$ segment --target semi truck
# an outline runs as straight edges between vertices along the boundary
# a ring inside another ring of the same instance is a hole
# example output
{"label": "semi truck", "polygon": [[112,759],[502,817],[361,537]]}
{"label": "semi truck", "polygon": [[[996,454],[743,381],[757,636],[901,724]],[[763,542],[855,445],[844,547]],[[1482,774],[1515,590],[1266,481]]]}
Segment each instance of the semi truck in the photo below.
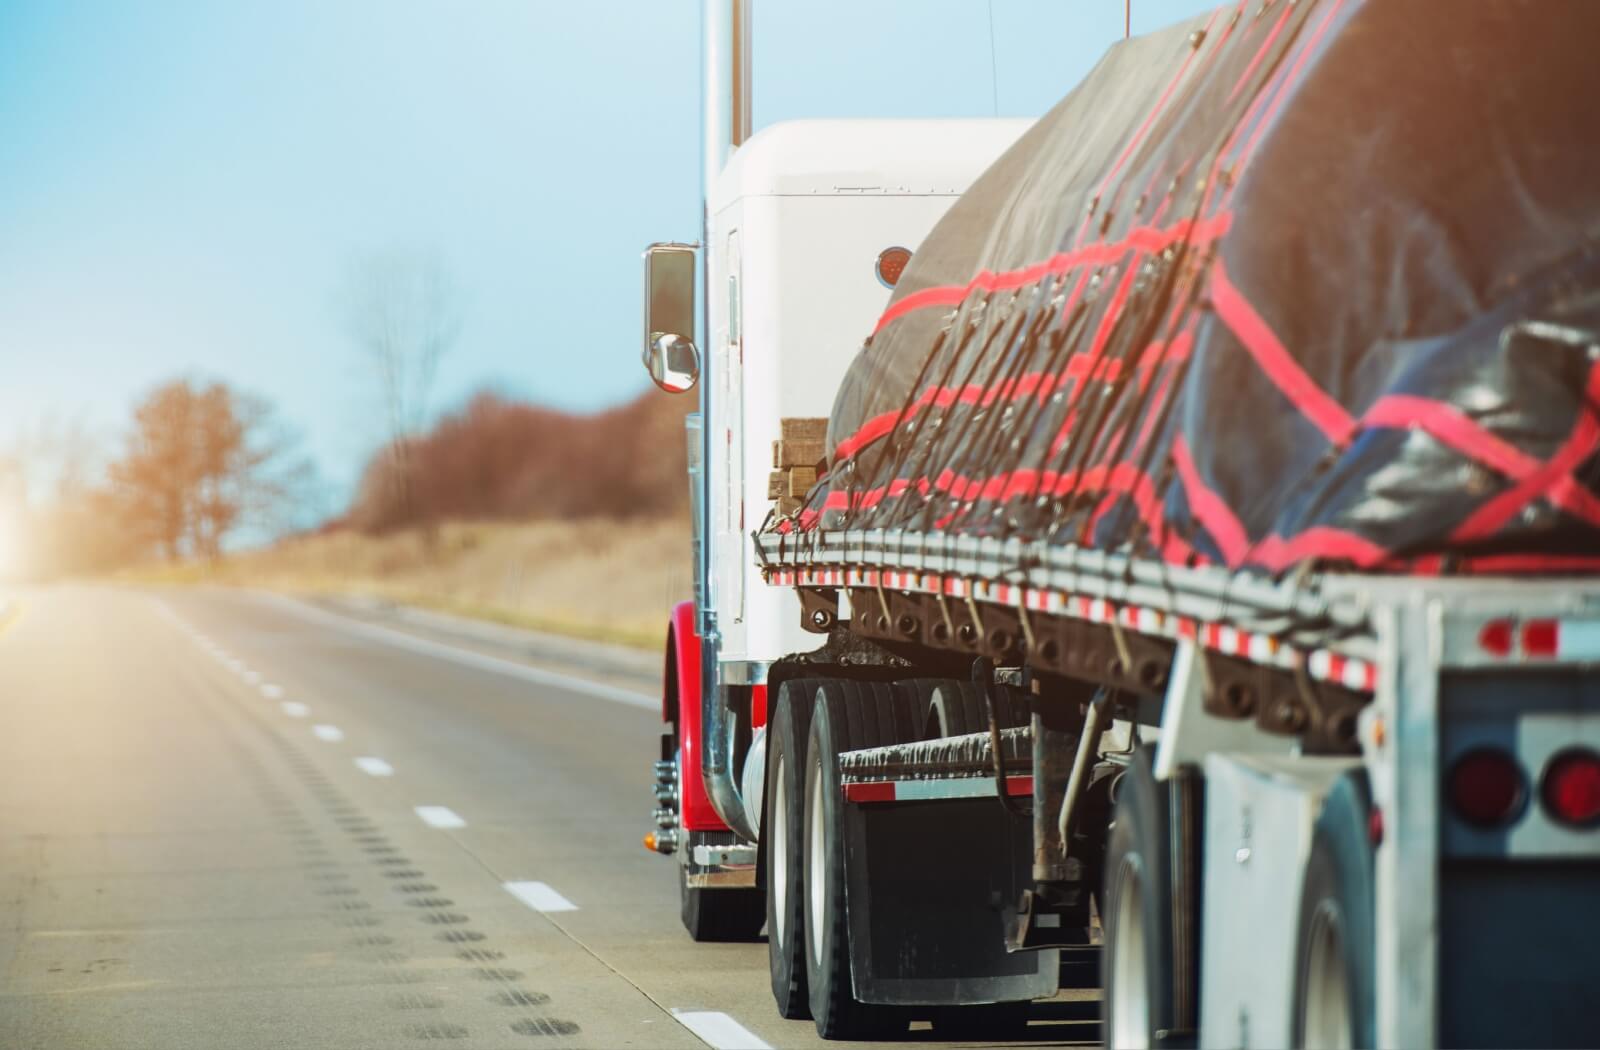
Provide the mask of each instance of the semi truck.
{"label": "semi truck", "polygon": [[776,1008],[832,1039],[887,1036],[914,1019],[993,1039],[1021,1033],[1033,1001],[1096,988],[1111,1046],[1576,1046],[1600,1044],[1600,1016],[1588,994],[1600,960],[1600,120],[1591,56],[1600,10],[1582,1],[1249,0],[1113,46],[1086,79],[1040,120],[796,121],[751,131],[749,10],[738,0],[707,0],[705,13],[705,209],[702,241],[646,250],[644,363],[663,390],[700,393],[688,426],[696,592],[668,624],[652,850],[675,858],[685,927],[696,940],[755,939],[764,928]]}

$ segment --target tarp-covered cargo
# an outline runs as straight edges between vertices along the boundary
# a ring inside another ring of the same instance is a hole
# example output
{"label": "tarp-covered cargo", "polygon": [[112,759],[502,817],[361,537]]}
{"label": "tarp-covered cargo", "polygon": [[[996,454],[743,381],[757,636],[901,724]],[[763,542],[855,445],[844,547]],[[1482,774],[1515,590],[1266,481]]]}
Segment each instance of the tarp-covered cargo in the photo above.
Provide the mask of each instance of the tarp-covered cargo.
{"label": "tarp-covered cargo", "polygon": [[1597,571],[1600,562],[1600,190],[1600,4],[1584,0],[1256,0],[1114,47],[1094,71],[973,186],[921,246],[838,394],[829,429],[830,471],[786,530],[887,528],[1047,540],[1278,573],[1304,563],[1394,571]]}

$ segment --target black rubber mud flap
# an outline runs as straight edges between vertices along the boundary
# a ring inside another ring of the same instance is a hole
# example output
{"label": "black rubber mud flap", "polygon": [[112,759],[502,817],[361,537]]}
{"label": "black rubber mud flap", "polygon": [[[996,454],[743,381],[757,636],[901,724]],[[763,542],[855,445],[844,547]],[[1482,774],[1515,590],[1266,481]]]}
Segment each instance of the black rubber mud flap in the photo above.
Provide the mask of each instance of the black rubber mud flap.
{"label": "black rubber mud flap", "polygon": [[[804,912],[805,890],[803,840],[804,816],[805,746],[819,684],[817,679],[796,679],[781,684],[769,722],[764,815],[762,825],[762,844],[766,882],[766,921],[772,991],[780,1015],[791,1020],[810,1017],[806,972]],[[779,878],[782,882],[783,916],[778,916]],[[775,807],[781,802],[784,811],[780,819]],[[774,863],[781,851],[783,863]]]}
{"label": "black rubber mud flap", "polygon": [[[1101,920],[1106,934],[1103,962],[1106,1046],[1156,1045],[1161,1033],[1171,1032],[1174,1024],[1173,949],[1171,866],[1168,795],[1151,773],[1152,749],[1139,748],[1116,788],[1116,798],[1107,851]],[[1143,1033],[1118,1031],[1118,995],[1131,990],[1118,988],[1118,949],[1123,899],[1131,881],[1137,890],[1138,918],[1143,931],[1143,955],[1145,962],[1145,986],[1142,992],[1146,1006]]]}
{"label": "black rubber mud flap", "polygon": [[[901,708],[909,728],[909,712],[897,703],[889,685],[831,681],[822,683],[812,715],[805,766],[804,847],[807,881],[804,931],[809,1003],[818,1034],[826,1039],[878,1039],[903,1030],[909,1018],[896,1009],[862,1003],[855,997],[851,972],[851,938],[846,885],[846,850],[842,812],[843,808],[838,752],[852,749],[853,740],[875,741],[897,724],[896,709]],[[821,872],[823,883],[818,893],[810,885],[813,872]]]}
{"label": "black rubber mud flap", "polygon": [[[695,942],[748,942],[758,939],[765,918],[763,892],[754,888],[691,888],[688,884],[689,862],[686,857],[677,864],[680,886],[680,915],[685,928]],[[691,853],[701,834],[689,833],[682,848]]]}
{"label": "black rubber mud flap", "polygon": [[[992,794],[970,798],[844,804],[843,813],[854,989],[859,1001],[896,1006],[970,1007],[1021,1003],[1055,994],[1060,984],[1059,952],[1053,948],[1013,953],[1007,951],[1008,912],[1031,885],[1032,820],[1009,813]],[[995,1022],[1015,1018],[1019,1010],[974,1010]],[[929,1017],[955,1026],[962,1011],[937,1010]],[[987,763],[973,782],[993,786]]]}
{"label": "black rubber mud flap", "polygon": [[1374,855],[1369,836],[1370,797],[1363,774],[1349,774],[1339,779],[1327,795],[1315,826],[1302,889],[1295,957],[1297,961],[1294,1024],[1295,1047],[1318,1041],[1316,1033],[1307,1031],[1306,1022],[1313,990],[1308,987],[1313,952],[1330,943],[1337,944],[1345,992],[1344,1004],[1318,1003],[1319,1009],[1343,1009],[1353,1047],[1375,1046],[1375,912]]}

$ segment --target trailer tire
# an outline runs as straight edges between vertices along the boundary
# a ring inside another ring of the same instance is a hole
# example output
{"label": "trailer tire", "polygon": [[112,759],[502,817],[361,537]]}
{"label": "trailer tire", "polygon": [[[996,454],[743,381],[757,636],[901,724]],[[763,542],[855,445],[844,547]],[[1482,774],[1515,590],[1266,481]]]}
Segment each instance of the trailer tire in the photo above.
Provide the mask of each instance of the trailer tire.
{"label": "trailer tire", "polygon": [[1138,749],[1117,787],[1107,850],[1101,918],[1105,931],[1103,960],[1105,1043],[1112,1048],[1155,1046],[1174,1024],[1173,947],[1171,912],[1171,866],[1167,796],[1153,776],[1149,749]]}
{"label": "trailer tire", "polygon": [[[685,928],[695,942],[747,942],[757,940],[765,918],[764,895],[759,889],[748,888],[726,889],[691,888],[688,884],[688,860],[678,863],[680,890],[680,916]],[[694,836],[692,832],[685,847],[692,854]]]}
{"label": "trailer tire", "polygon": [[1369,1047],[1375,1045],[1375,897],[1372,849],[1368,833],[1369,795],[1361,777],[1341,777],[1327,796],[1316,823],[1305,870],[1296,943],[1294,1042],[1295,1047]]}
{"label": "trailer tire", "polygon": [[805,955],[810,1009],[818,1034],[825,1039],[879,1039],[903,1030],[908,1018],[901,1009],[862,1003],[854,998],[851,971],[842,808],[844,804],[839,769],[839,752],[893,742],[897,715],[909,714],[887,684],[827,680],[819,687],[808,736],[804,781]]}
{"label": "trailer tire", "polygon": [[[955,679],[912,679],[896,683],[896,689],[912,703],[921,739],[939,739],[987,731],[989,727],[987,703],[982,690],[972,683]],[[1002,729],[1028,724],[1030,714],[1017,711],[1006,691],[996,690],[998,722]]]}
{"label": "trailer tire", "polygon": [[799,679],[781,683],[769,722],[764,815],[762,833],[767,887],[765,897],[769,963],[772,991],[780,1016],[789,1019],[810,1018],[805,951],[804,902],[804,807],[805,747],[819,682],[814,679]]}

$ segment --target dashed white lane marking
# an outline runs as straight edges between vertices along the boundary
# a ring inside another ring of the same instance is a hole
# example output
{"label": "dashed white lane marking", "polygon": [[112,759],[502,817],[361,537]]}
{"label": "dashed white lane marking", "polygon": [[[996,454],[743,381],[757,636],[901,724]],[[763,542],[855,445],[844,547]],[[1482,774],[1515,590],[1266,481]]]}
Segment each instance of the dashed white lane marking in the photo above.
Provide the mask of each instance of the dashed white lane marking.
{"label": "dashed white lane marking", "polygon": [[363,756],[354,759],[354,764],[363,772],[375,777],[385,777],[392,776],[394,772],[393,767],[380,757]]}
{"label": "dashed white lane marking", "polygon": [[229,670],[235,673],[241,673],[244,669],[244,665],[240,660],[233,658],[226,658],[225,664]]}
{"label": "dashed white lane marking", "polygon": [[326,742],[338,742],[344,739],[344,732],[336,726],[325,724],[317,724],[312,727],[312,732],[317,738]]}
{"label": "dashed white lane marking", "polygon": [[465,827],[466,821],[447,807],[432,805],[414,807],[415,814],[426,824],[434,828],[449,829]]}
{"label": "dashed white lane marking", "polygon": [[264,683],[260,686],[260,690],[263,696],[268,699],[280,699],[284,694],[284,690],[280,686],[270,683]]}
{"label": "dashed white lane marking", "polygon": [[430,640],[392,629],[344,617],[282,595],[265,595],[305,617],[334,624],[347,632],[457,663],[534,683],[558,688],[657,711],[662,703],[660,697],[540,668]]}
{"label": "dashed white lane marking", "polygon": [[242,676],[246,683],[252,685],[258,685],[261,680],[261,676],[259,672],[252,670],[245,670]]}
{"label": "dashed white lane marking", "polygon": [[673,1009],[672,1014],[682,1025],[716,1050],[773,1050],[770,1046],[726,1013],[715,1011],[686,1011]]}
{"label": "dashed white lane marking", "polygon": [[285,701],[280,706],[284,713],[290,717],[299,718],[303,718],[308,715],[309,709],[307,705],[303,703],[295,701]]}
{"label": "dashed white lane marking", "polygon": [[578,910],[577,906],[545,883],[537,881],[511,881],[503,884],[505,889],[528,907],[541,912],[561,912]]}

